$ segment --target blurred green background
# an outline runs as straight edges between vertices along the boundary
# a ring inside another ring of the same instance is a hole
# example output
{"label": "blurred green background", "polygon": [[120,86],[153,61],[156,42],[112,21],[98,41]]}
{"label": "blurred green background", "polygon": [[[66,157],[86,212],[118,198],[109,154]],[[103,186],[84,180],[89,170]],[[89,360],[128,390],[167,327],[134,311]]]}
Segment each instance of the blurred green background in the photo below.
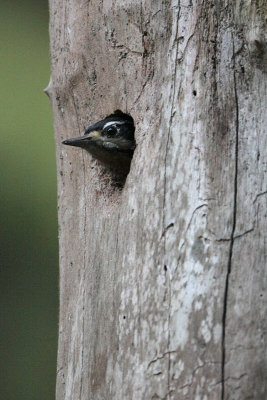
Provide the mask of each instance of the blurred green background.
{"label": "blurred green background", "polygon": [[0,90],[1,104],[0,109],[1,131],[1,194],[0,198],[1,214],[1,345],[1,381],[0,398],[4,400],[49,400],[55,397],[56,360],[58,313],[58,263],[56,197],[56,169],[52,119],[52,115],[48,98],[42,91],[49,81],[50,69],[49,63],[48,0],[0,0],[0,51],[1,77]]}

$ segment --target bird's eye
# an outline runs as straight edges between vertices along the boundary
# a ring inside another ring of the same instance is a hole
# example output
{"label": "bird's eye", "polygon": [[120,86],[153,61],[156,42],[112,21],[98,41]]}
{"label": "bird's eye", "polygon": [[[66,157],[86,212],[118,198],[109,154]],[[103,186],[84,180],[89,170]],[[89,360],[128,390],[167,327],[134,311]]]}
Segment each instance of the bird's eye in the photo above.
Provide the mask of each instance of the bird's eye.
{"label": "bird's eye", "polygon": [[117,129],[116,128],[111,126],[112,127],[108,127],[106,133],[107,131],[107,135],[109,136],[112,136],[116,134],[117,133]]}

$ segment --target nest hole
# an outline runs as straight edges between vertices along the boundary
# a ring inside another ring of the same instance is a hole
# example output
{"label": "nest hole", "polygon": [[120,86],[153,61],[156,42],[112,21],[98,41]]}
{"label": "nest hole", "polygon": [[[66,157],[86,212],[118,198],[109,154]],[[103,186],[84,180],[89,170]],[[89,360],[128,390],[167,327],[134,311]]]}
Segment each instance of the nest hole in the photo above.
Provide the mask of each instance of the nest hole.
{"label": "nest hole", "polygon": [[[115,121],[117,116],[119,122],[119,126],[121,137],[121,143],[118,139],[118,145],[122,147],[110,154],[110,165],[106,164],[103,169],[103,174],[108,177],[107,181],[111,187],[115,189],[122,190],[125,184],[126,180],[131,168],[132,160],[134,152],[136,147],[135,136],[135,125],[133,117],[130,114],[122,112],[121,110],[116,110],[111,116],[114,116]],[[128,140],[131,145],[130,148],[127,148],[128,144],[126,146],[125,144]],[[121,124],[121,121],[125,121],[125,124]],[[109,116],[106,118],[111,118]]]}

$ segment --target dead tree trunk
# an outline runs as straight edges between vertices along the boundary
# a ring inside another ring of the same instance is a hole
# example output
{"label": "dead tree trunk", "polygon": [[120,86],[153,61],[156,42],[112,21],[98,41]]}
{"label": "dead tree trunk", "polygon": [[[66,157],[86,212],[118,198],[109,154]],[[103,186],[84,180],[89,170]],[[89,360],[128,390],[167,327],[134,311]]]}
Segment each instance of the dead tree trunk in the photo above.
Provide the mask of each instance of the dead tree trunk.
{"label": "dead tree trunk", "polygon": [[[57,148],[60,260],[60,312],[57,385],[57,400],[194,399],[266,399],[264,333],[266,262],[267,137],[264,133],[267,123],[264,107],[266,88],[266,41],[264,36],[266,5],[265,1],[208,1],[202,2],[161,0],[145,1],[50,0],[50,22],[52,77],[47,91],[52,102]],[[114,186],[107,171],[85,151],[61,145],[61,140],[83,134],[86,126],[103,118],[116,109],[130,113],[135,120],[137,147],[123,191]]]}

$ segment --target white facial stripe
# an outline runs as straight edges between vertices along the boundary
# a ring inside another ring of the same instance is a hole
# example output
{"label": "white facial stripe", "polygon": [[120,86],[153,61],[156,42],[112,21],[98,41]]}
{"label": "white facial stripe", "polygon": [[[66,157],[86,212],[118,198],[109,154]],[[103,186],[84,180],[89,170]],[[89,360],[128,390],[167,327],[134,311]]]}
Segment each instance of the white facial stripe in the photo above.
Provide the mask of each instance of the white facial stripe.
{"label": "white facial stripe", "polygon": [[109,126],[114,125],[118,124],[116,125],[121,125],[125,123],[124,121],[111,121],[113,122],[109,122],[105,124],[103,129],[107,128]]}

